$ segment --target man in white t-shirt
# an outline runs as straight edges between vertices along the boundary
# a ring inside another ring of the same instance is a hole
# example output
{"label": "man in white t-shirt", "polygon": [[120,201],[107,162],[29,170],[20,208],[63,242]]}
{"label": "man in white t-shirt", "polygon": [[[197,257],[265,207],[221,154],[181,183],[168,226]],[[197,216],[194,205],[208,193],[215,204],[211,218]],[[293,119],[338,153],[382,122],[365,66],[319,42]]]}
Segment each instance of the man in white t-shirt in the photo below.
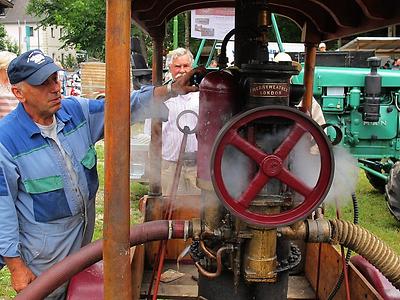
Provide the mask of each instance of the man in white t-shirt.
{"label": "man in white t-shirt", "polygon": [[[162,191],[164,195],[171,195],[171,191],[181,145],[184,134],[177,128],[177,119],[179,114],[185,110],[189,110],[198,114],[199,110],[199,92],[193,92],[185,95],[178,95],[169,99],[163,103],[169,108],[168,120],[162,124],[162,168],[161,179]],[[197,137],[193,134],[188,135],[178,189],[178,194],[195,194],[201,192],[196,186],[197,169],[196,164]],[[169,71],[173,81],[192,70],[193,58],[192,54],[188,49],[178,48],[168,54],[166,63],[169,67]],[[190,130],[195,129],[197,122],[197,118],[193,113],[189,113],[182,116],[179,123],[181,128],[188,126]],[[149,118],[145,123],[145,133],[150,133],[151,124]]]}

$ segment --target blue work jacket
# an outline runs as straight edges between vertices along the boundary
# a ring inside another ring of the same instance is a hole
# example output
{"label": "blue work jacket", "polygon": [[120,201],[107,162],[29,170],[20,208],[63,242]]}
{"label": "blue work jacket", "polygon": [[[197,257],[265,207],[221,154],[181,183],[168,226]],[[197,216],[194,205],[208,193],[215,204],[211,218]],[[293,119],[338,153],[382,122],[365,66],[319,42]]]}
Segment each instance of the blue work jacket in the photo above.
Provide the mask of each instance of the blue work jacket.
{"label": "blue work jacket", "polygon": [[[82,98],[69,97],[63,99],[61,108],[56,114],[58,139],[67,154],[71,159],[73,168],[77,174],[79,191],[72,184],[62,156],[55,143],[51,140],[42,136],[40,130],[28,115],[21,104],[13,111],[0,121],[0,264],[4,265],[3,257],[21,257],[36,275],[42,272],[66,256],[76,251],[91,240],[94,228],[95,210],[94,202],[99,183],[96,165],[95,143],[104,137],[104,100],[90,100]],[[139,91],[135,91],[131,97],[132,120],[142,119],[151,116],[153,86],[145,86]]]}

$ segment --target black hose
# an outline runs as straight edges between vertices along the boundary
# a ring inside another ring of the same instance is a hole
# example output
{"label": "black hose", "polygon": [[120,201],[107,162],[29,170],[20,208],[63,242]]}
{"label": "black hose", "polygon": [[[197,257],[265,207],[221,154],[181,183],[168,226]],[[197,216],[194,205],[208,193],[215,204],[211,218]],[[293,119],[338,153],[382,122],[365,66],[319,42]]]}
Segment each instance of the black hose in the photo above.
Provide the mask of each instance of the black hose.
{"label": "black hose", "polygon": [[[344,276],[344,265],[343,268],[338,280],[335,286],[329,295],[327,299],[331,300],[335,297],[341,286],[343,282]],[[359,220],[359,211],[358,202],[355,193],[352,193],[351,198],[352,196],[353,210],[353,215],[354,213],[353,220],[354,224],[358,224]],[[346,268],[347,267],[350,260],[352,251],[348,248],[345,259],[346,264]]]}
{"label": "black hose", "polygon": [[222,43],[221,46],[221,50],[220,54],[218,58],[218,65],[219,69],[222,69],[227,67],[228,59],[226,54],[226,50],[227,44],[232,36],[235,34],[236,30],[235,28],[228,32],[224,38]]}
{"label": "black hose", "polygon": [[220,54],[218,58],[218,66],[220,70],[227,67],[228,65],[228,59],[226,53],[226,48],[229,41],[232,36],[239,32],[243,32],[247,31],[252,35],[256,37],[258,35],[258,31],[251,28],[239,28],[239,27],[231,30],[227,33],[222,42],[221,46],[221,50]]}

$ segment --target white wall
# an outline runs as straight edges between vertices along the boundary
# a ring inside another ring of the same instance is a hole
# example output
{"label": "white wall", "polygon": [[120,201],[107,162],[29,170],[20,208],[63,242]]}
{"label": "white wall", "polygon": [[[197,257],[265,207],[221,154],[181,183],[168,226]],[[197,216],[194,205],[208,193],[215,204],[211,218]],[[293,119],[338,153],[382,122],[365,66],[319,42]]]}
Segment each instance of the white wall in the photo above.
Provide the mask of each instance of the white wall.
{"label": "white wall", "polygon": [[45,29],[41,28],[38,29],[36,23],[26,23],[22,21],[18,24],[4,24],[5,29],[7,33],[11,40],[19,46],[22,53],[28,50],[27,48],[28,44],[26,38],[26,26],[33,27],[33,36],[28,37],[30,49],[35,49],[39,48],[46,54],[58,61],[62,61],[62,58],[66,59],[70,53],[74,58],[76,55],[75,50],[70,48],[66,49],[58,49],[62,46],[62,42],[59,41],[60,35],[60,27],[49,27]]}
{"label": "white wall", "polygon": [[[305,51],[305,47],[303,43],[283,43],[283,47],[286,53],[287,52],[303,52]],[[268,45],[269,56],[269,60],[272,61],[275,56],[279,51],[279,47],[277,43],[275,42],[269,42]],[[230,40],[227,45],[226,49],[226,53],[228,58],[229,63],[233,62],[234,60],[234,41]]]}

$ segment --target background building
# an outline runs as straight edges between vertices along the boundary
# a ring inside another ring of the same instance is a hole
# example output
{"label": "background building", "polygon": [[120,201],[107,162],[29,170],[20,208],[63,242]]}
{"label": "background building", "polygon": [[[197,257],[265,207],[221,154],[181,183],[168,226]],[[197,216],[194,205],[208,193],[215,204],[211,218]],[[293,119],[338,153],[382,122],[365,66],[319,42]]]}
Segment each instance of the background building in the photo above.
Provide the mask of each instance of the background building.
{"label": "background building", "polygon": [[63,28],[54,26],[45,28],[39,27],[39,19],[29,15],[26,12],[26,7],[29,1],[30,0],[19,0],[14,2],[14,7],[6,10],[5,15],[0,16],[0,23],[4,25],[6,31],[12,42],[16,43],[22,53],[23,52],[32,49],[38,48],[54,59],[65,63],[69,55],[75,58],[76,54],[74,48],[59,49],[63,44],[60,40],[60,38],[63,34]]}

